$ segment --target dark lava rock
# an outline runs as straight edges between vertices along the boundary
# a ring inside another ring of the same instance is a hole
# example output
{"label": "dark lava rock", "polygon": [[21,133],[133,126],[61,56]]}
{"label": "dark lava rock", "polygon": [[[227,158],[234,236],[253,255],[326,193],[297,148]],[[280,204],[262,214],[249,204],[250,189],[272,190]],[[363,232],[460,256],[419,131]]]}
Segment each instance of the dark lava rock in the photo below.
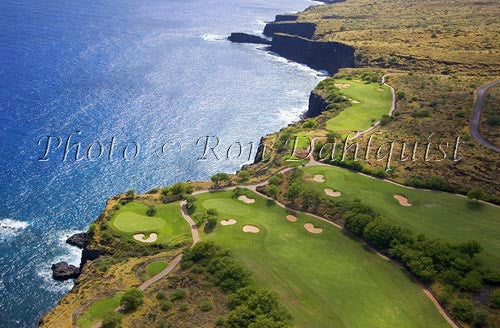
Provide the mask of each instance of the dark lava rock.
{"label": "dark lava rock", "polygon": [[89,236],[84,232],[80,233],[78,233],[73,235],[66,240],[66,243],[70,244],[70,245],[78,247],[82,249],[86,247],[88,245],[89,241]]}
{"label": "dark lava rock", "polygon": [[51,270],[52,268],[53,275],[52,273],[53,279],[62,281],[70,279],[74,279],[78,277],[80,273],[80,269],[77,267],[73,265],[71,265],[66,262],[59,262],[57,263],[52,265]]}
{"label": "dark lava rock", "polygon": [[254,35],[245,33],[235,32],[233,33],[231,33],[231,34],[228,38],[229,41],[237,43],[244,43],[261,44],[270,45],[271,41],[261,37]]}

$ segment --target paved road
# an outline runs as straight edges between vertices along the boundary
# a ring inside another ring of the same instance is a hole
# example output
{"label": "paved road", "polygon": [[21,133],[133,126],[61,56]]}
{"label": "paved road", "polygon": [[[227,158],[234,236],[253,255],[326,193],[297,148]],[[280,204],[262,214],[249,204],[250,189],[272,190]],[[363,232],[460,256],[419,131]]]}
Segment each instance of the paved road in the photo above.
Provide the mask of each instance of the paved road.
{"label": "paved road", "polygon": [[484,101],[484,97],[487,90],[494,86],[500,84],[500,80],[492,82],[478,88],[476,92],[477,96],[474,105],[473,112],[470,124],[470,132],[473,138],[477,140],[480,144],[497,152],[500,152],[500,148],[492,144],[483,137],[480,132],[480,123]]}

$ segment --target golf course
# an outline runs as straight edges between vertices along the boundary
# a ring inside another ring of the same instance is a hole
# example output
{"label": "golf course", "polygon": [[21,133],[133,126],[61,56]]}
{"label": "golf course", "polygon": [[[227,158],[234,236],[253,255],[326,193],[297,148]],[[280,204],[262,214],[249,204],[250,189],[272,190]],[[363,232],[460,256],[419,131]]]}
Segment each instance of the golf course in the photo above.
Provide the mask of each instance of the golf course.
{"label": "golf course", "polygon": [[114,312],[120,303],[120,299],[123,294],[124,293],[120,292],[109,297],[100,299],[94,303],[78,318],[77,323],[80,328],[88,328],[92,327],[104,317],[108,314]]}
{"label": "golf course", "polygon": [[[420,190],[407,188],[377,179],[358,174],[342,168],[331,166],[311,166],[304,168],[304,172],[311,176],[322,175],[326,181],[319,183],[306,179],[304,183],[315,188],[319,193],[324,193],[324,189],[329,188],[341,192],[339,199],[345,198],[351,200],[358,198],[375,209],[381,215],[403,227],[408,228],[417,234],[421,233],[434,238],[440,238],[452,242],[461,242],[469,240],[477,240],[484,249],[478,258],[491,268],[496,270],[500,269],[500,241],[499,237],[500,225],[500,209],[493,205],[480,203],[476,204],[464,197],[443,192]],[[402,206],[394,196],[400,195],[408,200],[410,206]]]}
{"label": "golf course", "polygon": [[[189,227],[184,220],[179,210],[179,202],[175,202],[167,204],[160,204],[156,206],[156,212],[153,217],[146,215],[148,208],[145,204],[137,202],[131,202],[117,209],[111,220],[110,225],[116,232],[128,236],[138,242],[161,243],[177,244],[191,241],[191,235]],[[147,241],[148,235],[150,239],[152,235],[154,238]],[[135,238],[141,234],[143,238]]]}
{"label": "golf course", "polygon": [[211,240],[227,248],[254,274],[258,283],[278,293],[283,303],[293,316],[297,327],[448,327],[447,323],[424,293],[421,287],[397,266],[367,248],[357,240],[353,240],[333,225],[308,215],[289,212],[275,203],[248,190],[245,194],[256,202],[250,203],[232,197],[232,191],[209,192],[196,195],[196,211],[204,212],[208,209],[216,209],[218,213],[218,224],[211,233],[201,235],[201,240]]}
{"label": "golf course", "polygon": [[327,121],[326,126],[327,130],[343,134],[356,131],[363,131],[368,129],[381,119],[383,115],[389,114],[392,100],[392,95],[389,87],[376,83],[368,83],[364,81],[357,80],[335,79],[334,84],[342,93],[351,100],[351,105],[343,110],[337,115]]}

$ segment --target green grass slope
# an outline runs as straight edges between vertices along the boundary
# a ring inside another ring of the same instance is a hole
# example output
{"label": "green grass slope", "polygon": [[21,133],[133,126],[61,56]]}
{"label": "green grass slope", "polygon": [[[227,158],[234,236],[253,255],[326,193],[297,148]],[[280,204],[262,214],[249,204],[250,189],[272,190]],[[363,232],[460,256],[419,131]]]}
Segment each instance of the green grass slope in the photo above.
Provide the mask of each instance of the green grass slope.
{"label": "green grass slope", "polygon": [[157,233],[158,237],[155,243],[170,243],[174,244],[192,240],[189,226],[183,218],[180,212],[180,207],[179,202],[175,202],[166,204],[161,204],[156,206],[156,214],[152,217],[146,216],[147,207],[145,204],[137,202],[131,202],[119,208],[114,214],[110,223],[111,227],[116,231],[133,239],[133,235],[137,233],[143,233],[147,236],[151,233]]}
{"label": "green grass slope", "polygon": [[351,106],[346,108],[336,116],[330,119],[326,123],[326,128],[331,131],[346,134],[352,131],[364,131],[371,127],[375,122],[380,120],[383,115],[387,115],[391,107],[392,97],[390,89],[386,86],[375,83],[368,83],[358,80],[335,79],[335,84],[351,85],[346,88],[341,88],[342,93],[354,101]]}
{"label": "green grass slope", "polygon": [[[305,167],[305,172],[311,175],[320,174],[325,175],[325,183],[305,182],[321,192],[327,187],[340,191],[345,198],[352,199],[358,198],[368,205],[372,206],[378,213],[396,223],[417,233],[422,233],[430,237],[439,238],[454,242],[473,240],[479,241],[485,251],[478,257],[488,266],[495,269],[500,269],[500,209],[491,205],[472,206],[466,198],[443,192],[429,191],[406,188],[376,179],[368,177],[340,168],[332,166]],[[395,194],[401,194],[407,197],[412,204],[412,207],[402,207],[394,197]]]}
{"label": "green grass slope", "polygon": [[[256,200],[255,204],[246,204],[231,197],[231,191],[197,195],[197,211],[204,211],[209,208],[216,208],[219,213],[219,220],[232,218],[238,221],[235,225],[222,226],[219,222],[212,233],[202,235],[202,239],[209,239],[226,247],[254,273],[259,283],[279,293],[283,302],[293,315],[297,327],[447,327],[446,322],[427,298],[419,286],[414,282],[399,268],[366,248],[358,241],[352,240],[332,225],[309,216],[296,214],[298,221],[290,222],[286,219],[287,211],[272,202],[251,193]],[[304,223],[311,223],[324,230],[322,234],[312,234],[305,230]],[[246,233],[241,230],[244,225],[253,225],[260,229],[259,234]]]}

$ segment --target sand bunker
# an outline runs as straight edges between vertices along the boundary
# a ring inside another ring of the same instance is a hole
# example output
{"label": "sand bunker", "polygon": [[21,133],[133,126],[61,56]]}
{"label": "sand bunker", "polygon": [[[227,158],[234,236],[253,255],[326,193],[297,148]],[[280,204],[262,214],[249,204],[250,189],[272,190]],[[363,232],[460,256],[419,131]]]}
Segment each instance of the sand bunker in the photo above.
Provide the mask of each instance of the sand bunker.
{"label": "sand bunker", "polygon": [[245,225],[244,227],[243,225],[243,231],[246,232],[252,233],[256,233],[260,232],[260,229],[254,226],[249,225]]}
{"label": "sand bunker", "polygon": [[133,238],[138,241],[146,243],[151,243],[157,240],[158,235],[155,233],[151,233],[147,239],[144,239],[145,235],[143,234],[137,234],[133,235]]}
{"label": "sand bunker", "polygon": [[340,89],[343,89],[348,88],[352,85],[348,84],[334,84],[335,86],[336,87]]}
{"label": "sand bunker", "polygon": [[314,225],[310,223],[306,223],[304,226],[305,229],[309,232],[315,234],[319,234],[323,232],[323,230],[322,228],[318,228],[314,227]]}
{"label": "sand bunker", "polygon": [[324,176],[320,174],[315,174],[317,175],[314,175],[313,181],[321,183],[326,181],[325,180]]}
{"label": "sand bunker", "polygon": [[351,102],[354,104],[359,104],[360,102],[356,100],[352,99]]}
{"label": "sand bunker", "polygon": [[222,220],[220,221],[221,225],[225,226],[228,225],[233,225],[237,223],[237,221],[233,219],[228,219],[230,220]]}
{"label": "sand bunker", "polygon": [[297,217],[293,215],[287,215],[287,217],[286,217],[288,221],[292,222],[296,222],[297,221]]}
{"label": "sand bunker", "polygon": [[335,191],[329,188],[325,188],[324,191],[326,195],[333,197],[339,197],[341,196],[341,192],[337,191]]}
{"label": "sand bunker", "polygon": [[385,90],[381,88],[377,88],[377,91],[382,92]]}
{"label": "sand bunker", "polygon": [[412,206],[411,202],[409,202],[409,201],[406,197],[402,195],[397,194],[393,196],[398,201],[401,206],[408,207]]}
{"label": "sand bunker", "polygon": [[242,195],[238,197],[239,200],[244,202],[245,203],[249,204],[251,203],[255,203],[255,199],[248,198],[247,196],[243,195]]}

